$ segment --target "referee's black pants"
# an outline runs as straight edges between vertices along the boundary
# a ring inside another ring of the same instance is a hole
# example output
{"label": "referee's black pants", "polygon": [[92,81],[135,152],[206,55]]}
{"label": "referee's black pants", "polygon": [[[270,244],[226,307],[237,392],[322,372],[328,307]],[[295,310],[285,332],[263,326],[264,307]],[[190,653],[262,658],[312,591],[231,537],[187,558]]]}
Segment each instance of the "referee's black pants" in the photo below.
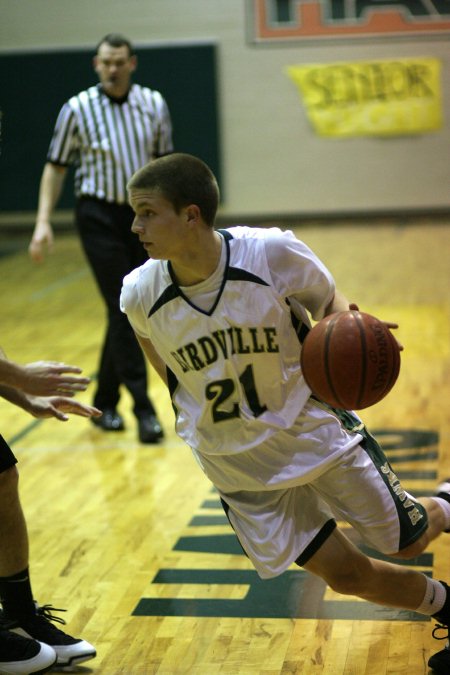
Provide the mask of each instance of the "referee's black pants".
{"label": "referee's black pants", "polygon": [[78,200],[76,208],[76,222],[83,248],[88,259],[107,308],[108,322],[100,359],[97,388],[94,398],[94,405],[102,410],[109,408],[115,409],[119,401],[120,394],[119,389],[121,383],[127,387],[134,401],[134,413],[138,417],[155,411],[147,393],[147,372],[144,356],[126,316],[120,311],[119,300],[124,276],[147,260],[147,255],[136,235],[130,231],[134,216],[132,209],[128,204],[116,204],[84,196]]}

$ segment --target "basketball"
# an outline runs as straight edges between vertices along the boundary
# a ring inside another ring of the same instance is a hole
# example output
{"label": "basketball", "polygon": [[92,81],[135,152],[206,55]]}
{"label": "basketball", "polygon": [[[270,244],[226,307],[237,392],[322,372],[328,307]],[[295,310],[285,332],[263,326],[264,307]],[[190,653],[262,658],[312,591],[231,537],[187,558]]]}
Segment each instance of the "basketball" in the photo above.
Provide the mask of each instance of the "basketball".
{"label": "basketball", "polygon": [[358,311],[350,310],[332,314],[317,323],[308,333],[304,341],[301,352],[301,368],[306,382],[315,396],[333,407],[350,410],[359,410],[374,405],[386,396],[397,380],[400,368],[400,352],[399,347],[389,328],[374,316]]}

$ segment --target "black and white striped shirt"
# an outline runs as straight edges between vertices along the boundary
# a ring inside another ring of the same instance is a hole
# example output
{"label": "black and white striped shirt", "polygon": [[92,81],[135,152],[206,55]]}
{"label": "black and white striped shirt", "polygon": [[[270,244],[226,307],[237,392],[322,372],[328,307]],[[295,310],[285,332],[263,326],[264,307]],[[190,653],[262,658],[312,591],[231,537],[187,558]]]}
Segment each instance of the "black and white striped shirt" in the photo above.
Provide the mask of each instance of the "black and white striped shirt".
{"label": "black and white striped shirt", "polygon": [[76,164],[75,183],[76,196],[93,196],[110,202],[123,203],[127,201],[126,183],[135,172],[153,158],[173,152],[171,119],[166,102],[159,92],[133,83],[125,100],[116,101],[105,94],[99,85],[93,86],[69,99],[59,113],[47,158],[49,162],[63,166]]}

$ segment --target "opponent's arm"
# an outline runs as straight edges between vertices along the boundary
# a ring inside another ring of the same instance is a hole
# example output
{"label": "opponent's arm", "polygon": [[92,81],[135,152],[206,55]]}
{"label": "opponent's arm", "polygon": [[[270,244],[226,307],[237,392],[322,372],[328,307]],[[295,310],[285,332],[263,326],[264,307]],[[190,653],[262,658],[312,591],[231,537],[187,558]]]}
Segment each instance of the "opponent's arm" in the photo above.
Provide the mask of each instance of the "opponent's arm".
{"label": "opponent's arm", "polygon": [[3,396],[12,402],[11,397],[18,398],[8,390],[20,390],[26,394],[44,396],[58,395],[73,396],[76,392],[85,390],[90,382],[90,378],[74,375],[82,372],[79,367],[65,364],[60,362],[42,361],[21,365],[9,360],[0,346],[0,386],[6,388],[7,395]]}
{"label": "opponent's arm", "polygon": [[93,406],[85,404],[79,401],[63,396],[53,396],[49,397],[24,395],[24,399],[21,406],[25,411],[37,418],[48,418],[53,417],[61,421],[68,421],[68,414],[74,414],[79,416],[88,418],[101,416],[102,412]]}
{"label": "opponent's arm", "polygon": [[61,421],[68,421],[68,413],[78,415],[84,417],[97,417],[101,415],[101,411],[94,407],[72,399],[66,396],[35,396],[27,394],[20,390],[4,385],[0,385],[0,396],[37,418],[46,418],[53,417]]}
{"label": "opponent's arm", "polygon": [[[0,346],[0,396],[34,416],[41,418],[53,417],[65,422],[68,418],[66,413],[76,414],[85,417],[96,417],[101,415],[101,411],[93,407],[71,399],[76,391],[84,391],[89,383],[89,378],[66,375],[66,373],[78,373],[82,370],[75,366],[67,366],[66,364],[49,362],[38,362],[22,366],[11,361],[7,358],[4,351]],[[64,392],[64,396],[50,395]],[[32,395],[41,393],[44,395]]]}

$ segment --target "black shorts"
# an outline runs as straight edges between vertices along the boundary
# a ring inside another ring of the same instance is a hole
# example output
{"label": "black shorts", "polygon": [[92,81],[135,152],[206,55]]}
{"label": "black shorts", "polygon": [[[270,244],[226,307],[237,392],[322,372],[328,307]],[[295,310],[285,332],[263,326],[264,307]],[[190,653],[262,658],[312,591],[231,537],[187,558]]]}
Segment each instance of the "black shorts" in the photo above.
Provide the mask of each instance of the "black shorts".
{"label": "black shorts", "polygon": [[9,446],[0,434],[0,473],[5,471],[13,466],[17,463],[17,460]]}

